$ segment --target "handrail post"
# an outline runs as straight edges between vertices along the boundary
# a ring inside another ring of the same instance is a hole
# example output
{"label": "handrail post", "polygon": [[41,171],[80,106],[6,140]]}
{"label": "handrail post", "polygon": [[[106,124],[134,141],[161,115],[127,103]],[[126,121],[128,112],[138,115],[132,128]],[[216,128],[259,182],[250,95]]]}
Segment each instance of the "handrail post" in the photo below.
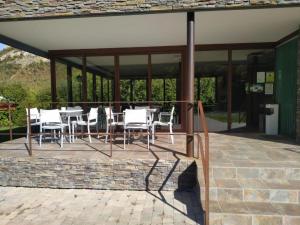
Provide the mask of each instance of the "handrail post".
{"label": "handrail post", "polygon": [[30,111],[31,111],[30,105],[29,104],[28,109],[27,121],[28,133],[28,138],[29,152],[29,156],[32,156],[32,145],[31,134],[32,136],[31,127],[31,115]]}
{"label": "handrail post", "polygon": [[109,102],[109,122],[110,128],[109,129],[110,135],[109,133],[110,139],[110,157],[112,157],[112,133],[111,118],[111,113],[112,109],[111,106],[111,102]]}
{"label": "handrail post", "polygon": [[205,197],[205,225],[209,225],[209,138],[207,126],[204,113],[203,106],[201,101],[198,101],[198,111],[199,125],[202,124],[204,135],[204,153],[203,150],[203,145],[200,146],[203,170],[204,175]]}
{"label": "handrail post", "polygon": [[8,112],[9,116],[8,114],[9,118],[9,128],[10,140],[11,142],[13,138],[12,135],[12,125],[11,110],[11,105],[9,102],[8,107]]}

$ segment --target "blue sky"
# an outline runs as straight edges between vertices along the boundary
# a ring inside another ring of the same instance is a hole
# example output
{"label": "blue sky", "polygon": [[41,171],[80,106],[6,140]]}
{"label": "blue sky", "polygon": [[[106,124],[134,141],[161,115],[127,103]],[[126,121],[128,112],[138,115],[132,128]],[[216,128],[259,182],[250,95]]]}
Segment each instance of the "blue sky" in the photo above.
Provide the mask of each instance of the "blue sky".
{"label": "blue sky", "polygon": [[3,44],[1,42],[0,45],[0,50],[1,50],[7,46]]}

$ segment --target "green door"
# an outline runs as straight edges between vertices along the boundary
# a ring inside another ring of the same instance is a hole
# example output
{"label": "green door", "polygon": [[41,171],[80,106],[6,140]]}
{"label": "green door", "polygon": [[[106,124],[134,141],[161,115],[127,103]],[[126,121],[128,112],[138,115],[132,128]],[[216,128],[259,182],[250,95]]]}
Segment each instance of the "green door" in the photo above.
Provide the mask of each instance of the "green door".
{"label": "green door", "polygon": [[291,137],[295,137],[295,133],[296,113],[296,94],[297,72],[297,53],[298,39],[294,39],[283,45],[278,47],[276,50],[276,98],[279,105],[279,133],[283,135],[287,135]]}

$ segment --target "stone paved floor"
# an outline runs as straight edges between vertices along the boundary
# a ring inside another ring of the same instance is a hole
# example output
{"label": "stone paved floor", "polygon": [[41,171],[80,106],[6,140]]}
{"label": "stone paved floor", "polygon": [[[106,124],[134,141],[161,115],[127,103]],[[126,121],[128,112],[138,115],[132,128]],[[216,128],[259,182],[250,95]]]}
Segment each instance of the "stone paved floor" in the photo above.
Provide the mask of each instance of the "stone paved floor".
{"label": "stone paved floor", "polygon": [[[211,162],[215,165],[226,165],[228,166],[260,164],[262,166],[268,166],[273,163],[290,166],[295,164],[300,165],[300,145],[295,143],[293,140],[280,137],[271,137],[257,133],[210,133],[210,142]],[[112,144],[113,150],[113,159],[156,159],[156,157],[163,159],[174,160],[184,157],[186,144],[185,135],[175,135],[175,145],[169,143],[168,135],[164,134],[157,137],[155,145],[150,145],[152,151],[148,150],[145,142],[141,141],[138,135],[135,135],[135,140],[126,146],[126,150],[123,149],[123,141],[122,137],[117,137],[116,141]],[[33,155],[37,157],[74,158],[91,158],[101,160],[107,160],[110,153],[110,143],[105,144],[103,137],[99,140],[94,138],[92,145],[88,142],[87,138],[83,139],[79,139],[73,144],[66,143],[62,149],[55,143],[44,143],[41,148],[33,139]],[[19,138],[10,142],[0,143],[0,156],[6,157],[9,156],[23,157],[28,155],[25,144],[25,138]],[[197,154],[197,147],[198,145],[197,138],[195,138],[195,157]]]}
{"label": "stone paved floor", "polygon": [[66,190],[60,189],[15,188],[13,187],[0,187],[0,225],[39,225],[43,224],[50,225],[91,225],[104,225],[117,224],[124,225],[128,224],[133,225],[143,224],[162,225],[169,225],[176,224],[180,225],[191,224],[200,224],[201,211],[193,192],[164,192],[126,191],[111,191],[70,189]]}

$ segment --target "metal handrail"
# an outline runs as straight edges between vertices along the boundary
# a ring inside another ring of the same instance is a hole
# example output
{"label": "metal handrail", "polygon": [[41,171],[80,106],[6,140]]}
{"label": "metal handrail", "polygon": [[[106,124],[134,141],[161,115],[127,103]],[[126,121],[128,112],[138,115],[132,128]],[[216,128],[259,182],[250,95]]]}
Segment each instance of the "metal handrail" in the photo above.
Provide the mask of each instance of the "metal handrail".
{"label": "metal handrail", "polygon": [[202,127],[204,135],[204,145],[201,137],[199,133],[198,134],[198,150],[200,150],[202,163],[204,176],[205,190],[205,225],[209,225],[209,137],[206,119],[205,114],[203,109],[203,105],[201,101],[198,101],[198,110],[199,126],[200,128],[202,124]]}

